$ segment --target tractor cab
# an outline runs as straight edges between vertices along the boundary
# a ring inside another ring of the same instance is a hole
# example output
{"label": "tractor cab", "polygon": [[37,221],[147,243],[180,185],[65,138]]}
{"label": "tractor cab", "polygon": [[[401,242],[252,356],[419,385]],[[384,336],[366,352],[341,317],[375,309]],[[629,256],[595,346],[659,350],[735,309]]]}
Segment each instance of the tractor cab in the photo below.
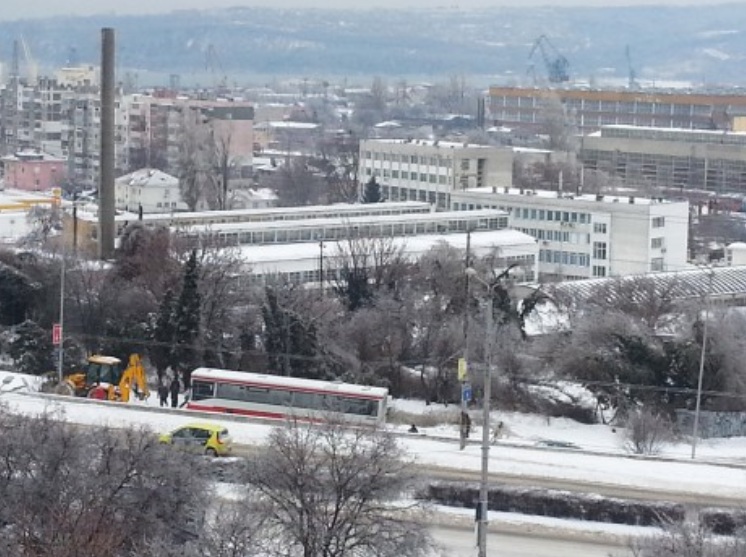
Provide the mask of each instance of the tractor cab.
{"label": "tractor cab", "polygon": [[86,384],[90,386],[106,383],[112,385],[118,385],[122,376],[122,363],[120,359],[109,356],[94,355],[89,357],[86,372]]}

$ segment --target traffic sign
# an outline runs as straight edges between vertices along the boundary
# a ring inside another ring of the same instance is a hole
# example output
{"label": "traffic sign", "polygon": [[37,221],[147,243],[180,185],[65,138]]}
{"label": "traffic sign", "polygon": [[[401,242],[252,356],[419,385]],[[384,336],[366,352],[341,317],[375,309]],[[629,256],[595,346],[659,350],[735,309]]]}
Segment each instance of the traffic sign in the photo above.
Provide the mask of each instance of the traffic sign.
{"label": "traffic sign", "polygon": [[62,324],[54,323],[52,331],[52,344],[56,346],[61,345],[62,333]]}
{"label": "traffic sign", "polygon": [[457,376],[459,381],[462,382],[466,381],[467,377],[467,362],[465,358],[459,358],[457,368]]}
{"label": "traffic sign", "polygon": [[468,402],[472,400],[472,394],[473,396],[471,384],[465,383],[462,387],[462,401],[464,402]]}

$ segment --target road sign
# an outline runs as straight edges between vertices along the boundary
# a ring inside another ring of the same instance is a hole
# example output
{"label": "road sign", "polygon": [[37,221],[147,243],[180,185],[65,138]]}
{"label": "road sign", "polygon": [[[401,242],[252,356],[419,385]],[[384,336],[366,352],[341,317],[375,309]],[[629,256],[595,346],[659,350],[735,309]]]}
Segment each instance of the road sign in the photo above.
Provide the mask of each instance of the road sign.
{"label": "road sign", "polygon": [[61,345],[62,333],[62,324],[53,324],[52,335],[52,344],[56,346]]}
{"label": "road sign", "polygon": [[467,377],[467,362],[465,358],[459,358],[458,363],[457,372],[459,381],[462,382],[466,381]]}
{"label": "road sign", "polygon": [[470,384],[465,383],[462,387],[462,401],[467,402],[471,401],[472,397],[472,388]]}

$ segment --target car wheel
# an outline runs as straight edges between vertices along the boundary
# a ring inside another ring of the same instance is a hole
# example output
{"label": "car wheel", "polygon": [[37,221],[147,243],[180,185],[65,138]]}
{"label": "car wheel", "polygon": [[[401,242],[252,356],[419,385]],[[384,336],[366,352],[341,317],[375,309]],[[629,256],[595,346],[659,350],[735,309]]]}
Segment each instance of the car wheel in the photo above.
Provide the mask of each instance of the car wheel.
{"label": "car wheel", "polygon": [[207,448],[205,452],[206,455],[212,457],[217,457],[218,455],[218,454],[215,449],[211,448]]}

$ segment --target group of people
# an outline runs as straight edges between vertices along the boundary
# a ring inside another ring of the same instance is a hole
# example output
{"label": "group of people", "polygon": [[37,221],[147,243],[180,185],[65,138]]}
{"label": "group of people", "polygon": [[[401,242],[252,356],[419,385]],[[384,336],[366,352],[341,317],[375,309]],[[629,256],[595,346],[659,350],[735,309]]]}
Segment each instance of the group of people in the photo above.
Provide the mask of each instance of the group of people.
{"label": "group of people", "polygon": [[166,378],[162,379],[158,389],[158,394],[161,407],[168,407],[168,400],[170,395],[171,408],[178,408],[178,402],[179,394],[181,390],[181,386],[179,381],[178,374],[174,373],[173,378],[169,385]]}

